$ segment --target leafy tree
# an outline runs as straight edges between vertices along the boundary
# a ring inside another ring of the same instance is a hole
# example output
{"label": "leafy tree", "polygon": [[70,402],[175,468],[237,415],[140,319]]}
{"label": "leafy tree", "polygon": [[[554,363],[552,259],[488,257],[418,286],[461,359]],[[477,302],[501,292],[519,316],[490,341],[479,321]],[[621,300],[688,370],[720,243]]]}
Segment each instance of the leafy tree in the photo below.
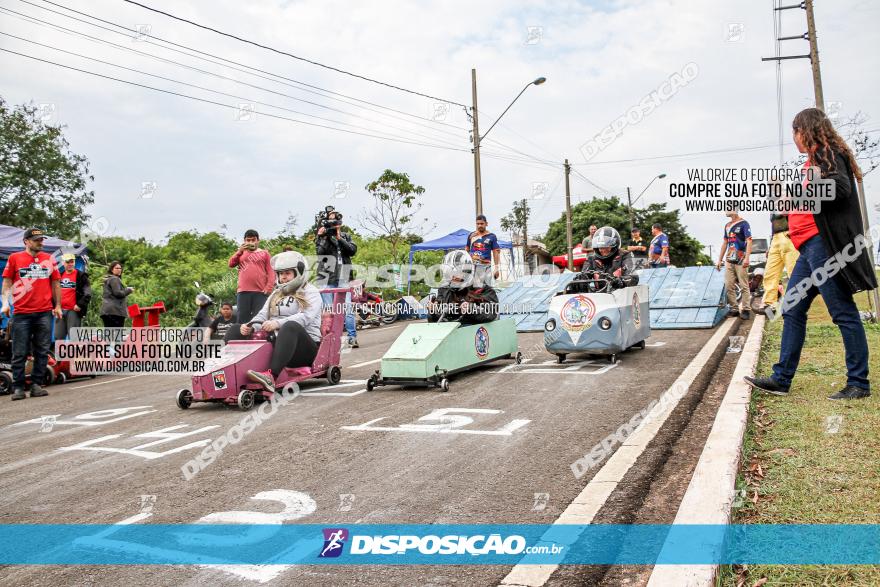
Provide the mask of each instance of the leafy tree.
{"label": "leafy tree", "polygon": [[373,197],[373,205],[367,207],[367,211],[360,217],[360,225],[369,233],[384,240],[387,244],[390,257],[397,262],[403,261],[404,255],[401,245],[405,244],[408,234],[420,234],[426,231],[425,224],[427,217],[421,223],[414,217],[422,207],[419,197],[426,191],[422,186],[413,184],[407,174],[386,169],[378,179],[367,184],[365,188]]}
{"label": "leafy tree", "polygon": [[[643,209],[635,208],[634,213],[636,225],[641,228],[643,236],[650,238],[652,224],[659,223],[670,239],[670,258],[676,266],[687,266],[699,263],[712,264],[709,259],[703,252],[701,243],[687,233],[686,227],[681,224],[680,214],[679,210],[666,210],[666,204],[652,204]],[[629,236],[630,224],[627,206],[614,196],[579,203],[572,208],[572,218],[573,240],[575,245],[589,234],[589,226],[593,224],[597,226],[610,226],[616,229],[625,241]],[[543,240],[552,255],[561,255],[566,253],[566,224],[564,213],[560,218],[551,223]]]}
{"label": "leafy tree", "polygon": [[89,174],[89,163],[85,157],[71,152],[68,142],[62,132],[63,127],[46,124],[41,119],[40,110],[33,104],[11,108],[0,96],[0,217],[6,223],[21,227],[37,226],[56,236],[73,239],[79,234],[89,216],[84,209],[94,201],[94,192],[87,189],[87,184],[95,178]]}

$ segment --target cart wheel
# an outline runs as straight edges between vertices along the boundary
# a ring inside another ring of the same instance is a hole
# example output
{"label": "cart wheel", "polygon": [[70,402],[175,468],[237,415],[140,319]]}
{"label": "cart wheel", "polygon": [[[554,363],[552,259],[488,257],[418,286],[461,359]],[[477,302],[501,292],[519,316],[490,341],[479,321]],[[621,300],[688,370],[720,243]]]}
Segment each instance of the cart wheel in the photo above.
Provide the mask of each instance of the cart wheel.
{"label": "cart wheel", "polygon": [[611,354],[609,357],[610,362],[611,364],[615,364],[619,361],[618,360],[617,354]]}
{"label": "cart wheel", "polygon": [[59,372],[56,377],[55,383],[58,384],[63,384],[67,382],[67,377],[65,373],[63,372]]}
{"label": "cart wheel", "polygon": [[7,395],[11,394],[13,382],[13,378],[10,372],[6,371],[0,371],[0,395]]}
{"label": "cart wheel", "polygon": [[443,392],[448,392],[449,390],[449,384],[448,379],[444,377],[441,381],[440,383],[440,387]]}
{"label": "cart wheel", "polygon": [[93,374],[88,376],[91,378],[89,379],[94,379],[98,376]]}
{"label": "cart wheel", "polygon": [[341,379],[341,370],[339,366],[333,365],[329,370],[327,374],[327,379],[330,385],[335,385],[339,383]]}
{"label": "cart wheel", "polygon": [[515,356],[514,360],[517,365],[521,364],[523,360],[523,356],[521,352],[518,351]]}
{"label": "cart wheel", "polygon": [[566,359],[567,354],[557,354],[557,363],[562,364]]}
{"label": "cart wheel", "polygon": [[53,370],[47,364],[47,369],[43,385],[48,386],[52,385],[55,381],[55,374]]}
{"label": "cart wheel", "polygon": [[238,394],[237,404],[240,409],[244,411],[250,410],[253,406],[255,402],[255,397],[253,391],[248,389],[244,389]]}
{"label": "cart wheel", "polygon": [[642,350],[646,348],[646,342],[647,341],[643,340],[633,346],[635,346]]}
{"label": "cart wheel", "polygon": [[375,380],[374,376],[372,376],[367,380],[366,385],[366,390],[369,392],[373,391],[375,387]]}
{"label": "cart wheel", "polygon": [[187,409],[191,406],[193,398],[191,391],[187,389],[182,389],[177,392],[176,398],[176,402],[177,406],[181,409]]}

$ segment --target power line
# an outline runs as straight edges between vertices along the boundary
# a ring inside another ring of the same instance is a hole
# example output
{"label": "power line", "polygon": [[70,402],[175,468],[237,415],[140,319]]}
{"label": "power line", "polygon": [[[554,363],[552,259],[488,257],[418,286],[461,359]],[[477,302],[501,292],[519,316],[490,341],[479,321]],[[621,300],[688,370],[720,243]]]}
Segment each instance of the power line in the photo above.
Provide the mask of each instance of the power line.
{"label": "power line", "polygon": [[[150,39],[162,42],[166,45],[152,44],[160,48],[205,61],[277,83],[290,86],[289,82],[294,83],[297,90],[313,93],[352,105],[343,98],[420,120],[462,131],[468,130],[452,124],[434,120],[394,108],[324,88],[229,59],[153,35],[149,35]],[[104,30],[130,38],[131,34],[140,35],[139,31],[111,21],[77,10],[49,0],[41,0],[45,3],[117,28],[127,32],[128,34],[115,30],[36,4],[27,0],[18,0],[21,2],[42,10]],[[453,133],[420,123],[411,122],[440,132]],[[240,69],[205,58],[210,57],[245,69]],[[376,112],[385,116],[396,118],[389,114],[361,106],[355,106]],[[3,8],[7,11],[42,22],[29,15],[25,15]],[[246,70],[252,70],[278,79],[267,78]],[[54,23],[47,23],[53,26],[64,28]],[[77,31],[71,31],[76,34],[85,35]],[[152,56],[158,59],[163,58]]]}
{"label": "power line", "polygon": [[186,19],[132,0],[122,0],[125,2],[205,30],[248,44],[320,67],[370,82],[415,95],[467,108],[464,104],[405,88],[358,74],[333,66],[328,65],[247,39]]}
{"label": "power line", "polygon": [[[313,118],[364,130],[383,133],[392,136],[397,136],[381,130],[323,117],[252,99],[159,75],[132,68],[63,49],[0,31],[0,34],[25,42],[91,61],[147,76],[240,100],[250,103],[266,106]],[[454,147],[459,146],[447,140],[414,132],[409,129],[387,125],[387,126],[431,140],[440,142]],[[290,98],[296,100],[300,99],[273,90],[241,82],[245,85]],[[357,117],[345,111],[303,100],[306,103]],[[218,76],[224,79],[236,81],[224,76]],[[371,122],[376,122],[369,119],[365,119]]]}
{"label": "power line", "polygon": [[[0,47],[1,51],[27,58],[36,61],[106,79],[192,100],[240,111],[240,107],[165,89],[159,88],[90,71],[21,53]],[[263,116],[336,131],[351,134],[381,139],[390,141],[461,152],[469,152],[469,150],[439,145],[424,143],[338,128],[330,126],[291,118],[271,113],[259,113]]]}

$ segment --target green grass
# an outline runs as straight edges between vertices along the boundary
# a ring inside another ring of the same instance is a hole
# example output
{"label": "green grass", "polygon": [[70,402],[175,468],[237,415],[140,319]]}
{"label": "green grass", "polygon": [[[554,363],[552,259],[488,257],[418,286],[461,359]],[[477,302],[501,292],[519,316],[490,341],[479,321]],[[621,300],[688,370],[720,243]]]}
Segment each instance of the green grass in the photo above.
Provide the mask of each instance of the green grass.
{"label": "green grass", "polygon": [[[750,410],[750,420],[743,446],[743,462],[737,482],[741,497],[736,501],[733,516],[733,523],[785,524],[790,523],[880,523],[880,400],[880,325],[866,325],[870,358],[870,378],[873,396],[863,400],[832,402],[825,398],[845,385],[846,376],[842,340],[838,329],[832,322],[820,297],[811,309],[805,346],[790,397],[778,397],[757,392],[753,394]],[[880,566],[802,566],[756,565],[745,569],[724,567],[719,582],[723,586],[752,585],[761,578],[767,578],[766,586],[823,585],[880,586]],[[758,374],[767,375],[778,356],[783,320],[767,324],[758,365]],[[867,309],[866,294],[856,296],[860,309]],[[834,421],[839,421],[839,430],[833,433]]]}

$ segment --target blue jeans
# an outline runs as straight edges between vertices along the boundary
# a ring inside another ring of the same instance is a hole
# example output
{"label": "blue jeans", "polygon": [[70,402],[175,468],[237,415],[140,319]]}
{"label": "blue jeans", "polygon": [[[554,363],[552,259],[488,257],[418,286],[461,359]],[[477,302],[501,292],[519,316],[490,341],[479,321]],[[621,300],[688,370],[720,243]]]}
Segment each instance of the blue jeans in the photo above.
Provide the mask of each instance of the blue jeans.
{"label": "blue jeans", "polygon": [[[351,302],[351,292],[347,292],[345,299],[345,311],[344,326],[349,338],[357,338],[357,333],[355,319]],[[334,293],[322,293],[322,302],[325,307],[333,304]],[[329,285],[326,287],[333,288],[343,288],[347,286],[347,282],[335,286]]]}
{"label": "blue jeans", "polygon": [[820,236],[815,236],[800,246],[800,256],[795,264],[783,302],[791,296],[803,295],[799,302],[783,312],[784,322],[779,360],[773,367],[773,379],[782,386],[789,387],[797,369],[806,333],[807,313],[815,297],[821,294],[834,323],[840,330],[843,340],[847,370],[847,384],[867,391],[870,387],[868,377],[868,361],[869,353],[864,328],[852,293],[838,284],[835,278],[829,277],[822,285],[811,284],[804,294],[800,293],[797,286],[801,281],[811,279],[811,274],[830,258]]}
{"label": "blue jeans", "polygon": [[45,379],[48,357],[51,345],[52,331],[52,312],[40,312],[27,314],[14,314],[12,321],[12,358],[13,388],[25,388],[25,369],[27,358],[31,350],[31,342],[33,342],[33,352],[34,360],[31,378],[32,383],[42,384]]}

